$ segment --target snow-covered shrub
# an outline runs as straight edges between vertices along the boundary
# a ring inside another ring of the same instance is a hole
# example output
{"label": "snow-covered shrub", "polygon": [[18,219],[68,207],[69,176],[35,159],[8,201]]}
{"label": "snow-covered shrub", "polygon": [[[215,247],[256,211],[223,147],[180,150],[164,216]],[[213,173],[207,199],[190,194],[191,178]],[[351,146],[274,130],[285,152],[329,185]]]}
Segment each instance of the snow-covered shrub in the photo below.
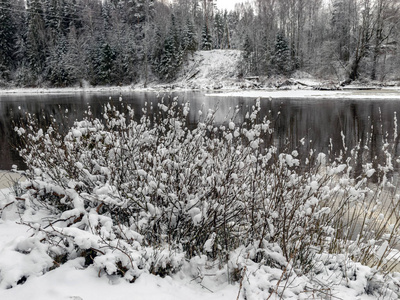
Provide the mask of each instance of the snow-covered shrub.
{"label": "snow-covered shrub", "polygon": [[[119,109],[108,104],[104,108],[103,119],[94,118],[89,108],[84,119],[77,122],[65,133],[58,129],[55,120],[47,129],[39,128],[33,117],[29,117],[26,125],[16,128],[23,142],[20,152],[29,168],[27,172],[29,183],[25,185],[25,208],[30,214],[40,208],[48,209],[53,214],[51,218],[42,219],[39,223],[27,222],[44,243],[48,244],[47,254],[54,259],[56,265],[66,260],[84,256],[86,265],[93,264],[102,272],[121,275],[133,282],[143,271],[164,275],[178,271],[183,266],[185,258],[207,257],[224,265],[234,264],[227,277],[239,279],[244,268],[231,261],[232,251],[246,247],[242,257],[269,268],[279,268],[281,276],[287,278],[285,270],[295,270],[295,274],[318,274],[316,255],[322,253],[347,253],[353,260],[368,263],[379,268],[387,266],[389,250],[398,244],[397,235],[399,229],[398,198],[391,198],[389,204],[381,205],[381,196],[388,184],[387,175],[393,168],[388,150],[386,164],[373,169],[371,164],[365,164],[360,175],[354,177],[352,171],[352,158],[331,161],[323,154],[311,153],[306,157],[300,157],[299,152],[280,153],[269,142],[273,129],[269,120],[259,118],[260,104],[258,99],[243,123],[237,124],[235,111],[225,124],[216,124],[213,111],[199,112],[199,121],[194,125],[188,123],[189,104],[178,104],[176,98],[168,103],[160,99],[156,108],[144,106],[143,115],[138,121],[132,108],[124,105]],[[369,179],[376,171],[381,181],[371,186]],[[380,215],[386,207],[391,207],[390,216]],[[380,210],[379,217],[373,217]]]}

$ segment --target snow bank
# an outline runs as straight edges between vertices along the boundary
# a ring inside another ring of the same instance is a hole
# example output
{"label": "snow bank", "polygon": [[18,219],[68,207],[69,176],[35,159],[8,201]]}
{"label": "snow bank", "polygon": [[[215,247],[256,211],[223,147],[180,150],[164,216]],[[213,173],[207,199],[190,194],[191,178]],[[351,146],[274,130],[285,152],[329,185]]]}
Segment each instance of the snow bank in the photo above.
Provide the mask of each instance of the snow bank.
{"label": "snow bank", "polygon": [[62,94],[83,93],[81,92],[88,93],[111,92],[130,92],[134,89],[130,86],[113,86],[109,87],[103,86],[97,87],[78,87],[56,88],[22,88],[4,89],[0,89],[0,95],[15,94]]}
{"label": "snow bank", "polygon": [[176,84],[184,87],[199,88],[208,86],[217,89],[221,88],[226,84],[232,85],[232,81],[236,80],[238,73],[238,64],[240,59],[241,51],[237,50],[213,50],[209,51],[198,51],[194,53],[193,57],[189,58],[189,64],[183,68],[183,70],[176,81]]}
{"label": "snow bank", "polygon": [[211,93],[206,94],[206,96],[219,97],[237,97],[281,99],[287,98],[294,99],[353,99],[376,100],[400,100],[400,90],[389,89],[365,91],[353,91],[349,90],[335,91],[304,90],[299,89],[297,90],[247,90],[227,92]]}

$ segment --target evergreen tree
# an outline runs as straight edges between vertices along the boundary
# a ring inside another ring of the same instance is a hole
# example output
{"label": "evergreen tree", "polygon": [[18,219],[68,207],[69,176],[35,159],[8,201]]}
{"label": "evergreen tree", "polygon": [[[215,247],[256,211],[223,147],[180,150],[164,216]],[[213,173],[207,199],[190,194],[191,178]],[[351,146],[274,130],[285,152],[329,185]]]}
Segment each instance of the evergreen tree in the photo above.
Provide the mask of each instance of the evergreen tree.
{"label": "evergreen tree", "polygon": [[250,74],[251,74],[254,68],[253,67],[253,47],[252,42],[249,36],[250,35],[246,35],[245,40],[243,46],[242,59],[242,63],[241,61],[242,68],[241,72],[243,75]]}
{"label": "evergreen tree", "polygon": [[70,30],[67,37],[68,50],[67,51],[64,58],[64,62],[67,68],[71,82],[75,82],[79,80],[86,79],[87,77],[87,67],[84,61],[84,53],[82,45],[85,42],[83,38],[78,38],[76,31],[75,26],[71,26]]}
{"label": "evergreen tree", "polygon": [[279,31],[277,34],[274,52],[272,56],[272,59],[271,64],[278,74],[289,75],[293,68],[292,67],[291,56],[288,42],[283,32]]}
{"label": "evergreen tree", "polygon": [[28,24],[27,33],[27,57],[28,63],[31,69],[34,76],[37,76],[42,74],[45,68],[46,57],[47,49],[47,41],[45,27],[44,14],[41,1],[39,0],[27,0],[27,20]]}
{"label": "evergreen tree", "polygon": [[243,55],[245,59],[249,59],[251,56],[252,51],[253,53],[253,48],[251,39],[250,39],[249,35],[246,35],[245,41],[243,47]]}
{"label": "evergreen tree", "polygon": [[224,25],[223,43],[223,48],[228,49],[230,49],[230,30],[228,22],[228,14],[226,10],[224,13],[224,21],[223,19]]}
{"label": "evergreen tree", "polygon": [[45,25],[46,29],[51,35],[55,35],[58,32],[59,28],[58,29],[59,21],[57,7],[58,5],[57,0],[44,0],[43,4],[44,4],[45,21]]}
{"label": "evergreen tree", "polygon": [[197,41],[196,36],[194,31],[194,27],[190,19],[187,19],[185,30],[183,38],[183,47],[185,50],[186,51],[190,51],[192,52],[197,50]]}
{"label": "evergreen tree", "polygon": [[166,79],[172,78],[174,74],[176,69],[175,54],[177,51],[174,39],[172,36],[168,36],[166,40],[165,41],[163,51],[158,69],[160,74]]}
{"label": "evergreen tree", "polygon": [[0,0],[0,78],[8,79],[10,76],[11,70],[13,63],[15,48],[16,38],[15,34],[16,30],[12,17],[11,12],[11,0]]}
{"label": "evergreen tree", "polygon": [[202,38],[201,49],[206,50],[211,50],[212,48],[212,39],[207,25],[205,24],[203,27],[202,34]]}
{"label": "evergreen tree", "polygon": [[16,0],[13,1],[15,10],[12,15],[14,22],[16,35],[15,33],[16,40],[15,43],[15,52],[14,59],[15,59],[14,63],[17,67],[25,62],[26,46],[26,42],[27,24],[26,19],[25,0]]}
{"label": "evergreen tree", "polygon": [[100,51],[100,59],[99,63],[100,63],[98,71],[99,71],[98,75],[99,83],[102,84],[110,84],[114,82],[114,61],[116,57],[116,53],[114,51],[108,43],[104,43],[101,48]]}
{"label": "evergreen tree", "polygon": [[112,9],[112,4],[108,2],[104,2],[102,6],[102,10],[101,12],[103,20],[103,30],[107,31],[112,29],[113,26],[112,21],[111,15]]}
{"label": "evergreen tree", "polygon": [[270,69],[271,57],[271,48],[269,39],[268,34],[264,33],[261,43],[261,67],[260,65],[261,74],[264,74],[271,75]]}
{"label": "evergreen tree", "polygon": [[121,56],[121,68],[125,76],[121,79],[129,83],[133,82],[140,77],[140,69],[139,71],[138,66],[141,62],[139,55],[137,47],[137,43],[136,43],[134,38],[129,36],[134,36],[133,32],[130,33],[132,34],[128,34],[124,43],[125,48]]}
{"label": "evergreen tree", "polygon": [[214,48],[218,49],[222,49],[223,48],[224,34],[225,29],[224,24],[223,18],[219,12],[217,12],[214,19]]}
{"label": "evergreen tree", "polygon": [[160,60],[157,69],[159,74],[165,79],[172,79],[175,77],[178,70],[182,64],[184,51],[178,32],[176,23],[174,15],[172,15],[171,20],[171,24],[169,32],[164,42],[164,45]]}
{"label": "evergreen tree", "polygon": [[67,19],[65,20],[69,22],[69,28],[70,30],[73,26],[76,30],[80,30],[83,26],[81,15],[79,13],[80,8],[79,7],[79,3],[75,0],[68,0],[66,7],[66,13]]}
{"label": "evergreen tree", "polygon": [[68,43],[67,39],[62,35],[54,47],[50,51],[47,63],[47,78],[54,86],[63,87],[68,86],[72,84],[76,81],[76,77],[74,76],[72,67],[67,60],[68,47]]}

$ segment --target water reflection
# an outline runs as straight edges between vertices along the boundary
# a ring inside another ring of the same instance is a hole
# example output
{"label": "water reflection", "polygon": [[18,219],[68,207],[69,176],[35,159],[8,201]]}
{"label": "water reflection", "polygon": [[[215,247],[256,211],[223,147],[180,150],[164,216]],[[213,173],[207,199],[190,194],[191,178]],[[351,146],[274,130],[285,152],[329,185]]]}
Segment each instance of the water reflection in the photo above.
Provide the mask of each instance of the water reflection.
{"label": "water reflection", "polygon": [[[363,146],[358,150],[358,155],[366,160],[376,156],[382,156],[382,147],[386,141],[395,146],[393,151],[398,155],[399,137],[394,138],[395,119],[394,114],[400,110],[400,102],[391,100],[387,101],[355,100],[334,100],[330,99],[308,100],[281,99],[277,100],[262,99],[260,119],[267,115],[274,125],[275,131],[270,140],[282,151],[296,149],[304,153],[313,149],[318,152],[330,153],[331,157],[338,157],[342,151],[346,156],[357,143]],[[69,123],[81,118],[90,105],[93,114],[97,117],[101,116],[102,105],[110,101],[118,105],[120,95],[115,93],[81,93],[61,95],[12,95],[0,96],[0,169],[10,169],[13,164],[17,164],[21,169],[25,166],[12,146],[18,143],[17,137],[13,130],[13,120],[17,120],[26,112],[33,113],[37,115],[41,123],[45,125],[51,116],[61,123],[63,113],[68,109]],[[254,104],[254,99],[250,99],[235,97],[229,98],[205,97],[203,93],[195,92],[176,93],[170,97],[178,96],[181,101],[190,101],[191,111],[189,117],[191,123],[197,122],[199,110],[205,111],[218,108],[216,115],[216,121],[221,123],[229,119],[235,107],[240,107],[240,112],[235,120],[240,123],[244,120],[246,114]],[[123,102],[131,104],[139,116],[145,102],[150,103],[155,107],[160,98],[154,93],[134,92],[136,93],[122,94]],[[302,141],[307,141],[303,146]]]}

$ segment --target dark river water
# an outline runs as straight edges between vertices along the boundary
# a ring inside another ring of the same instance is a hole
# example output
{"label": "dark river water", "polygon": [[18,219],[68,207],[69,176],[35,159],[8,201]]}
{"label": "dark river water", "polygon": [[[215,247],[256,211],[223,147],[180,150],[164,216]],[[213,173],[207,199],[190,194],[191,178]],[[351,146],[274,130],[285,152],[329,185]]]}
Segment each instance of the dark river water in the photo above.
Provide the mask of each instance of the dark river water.
{"label": "dark river water", "polygon": [[[392,100],[365,100],[301,99],[261,99],[261,117],[268,116],[272,122],[275,129],[270,141],[276,145],[280,151],[290,151],[296,149],[304,153],[312,149],[318,152],[330,153],[330,157],[335,157],[347,149],[347,153],[358,143],[364,146],[358,151],[366,160],[370,157],[381,156],[383,143],[388,142],[392,147],[394,156],[398,154],[399,139],[394,137],[394,130],[396,121],[395,114],[400,111],[400,101]],[[14,163],[20,168],[24,168],[23,162],[14,148],[19,143],[18,138],[13,129],[14,123],[27,112],[34,114],[45,124],[50,115],[60,116],[67,108],[70,122],[81,119],[85,110],[90,106],[94,116],[101,116],[102,106],[108,102],[119,104],[119,94],[108,92],[96,93],[12,95],[0,95],[0,170],[9,170]],[[207,97],[201,92],[173,93],[182,101],[189,101],[191,109],[189,119],[192,124],[196,122],[199,109],[204,111],[218,107],[215,120],[222,124],[235,106],[242,107],[236,121],[242,122],[246,114],[255,102],[254,98],[228,97]],[[121,94],[124,103],[129,103],[139,113],[146,102],[156,104],[160,99],[156,93],[142,92],[133,92]],[[301,141],[307,141],[303,146]],[[163,95],[167,97],[172,95]]]}

